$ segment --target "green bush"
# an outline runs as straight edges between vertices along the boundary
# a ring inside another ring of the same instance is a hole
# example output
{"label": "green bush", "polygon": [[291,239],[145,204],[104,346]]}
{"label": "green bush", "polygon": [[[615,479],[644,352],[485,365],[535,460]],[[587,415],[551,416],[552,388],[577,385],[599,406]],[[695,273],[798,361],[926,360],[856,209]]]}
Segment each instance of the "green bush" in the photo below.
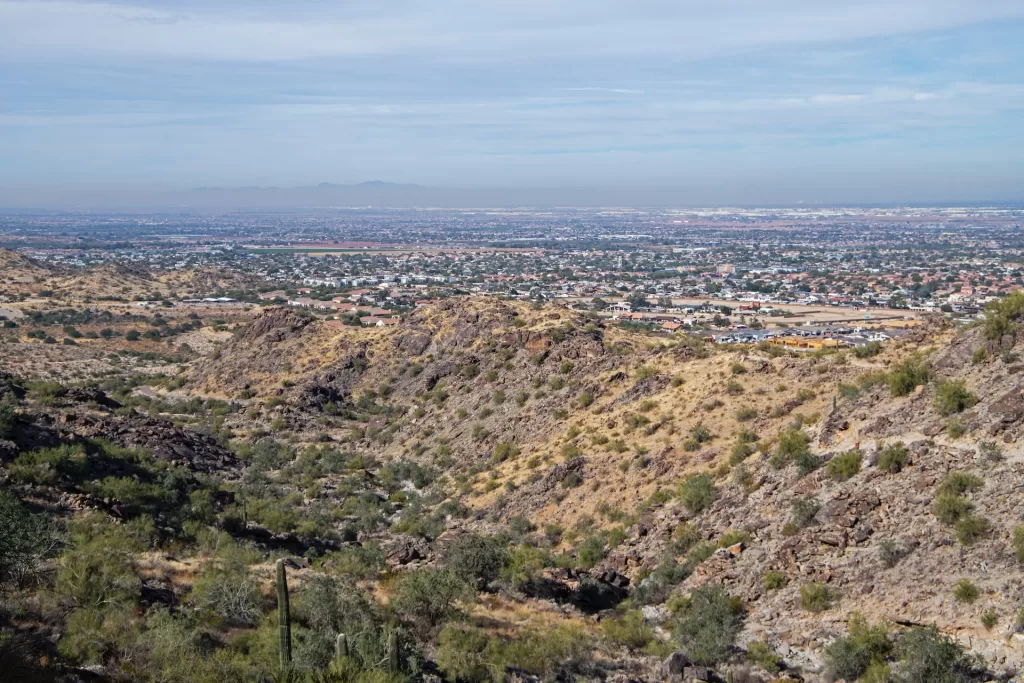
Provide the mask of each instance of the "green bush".
{"label": "green bush", "polygon": [[601,626],[605,635],[612,643],[634,650],[642,649],[654,641],[655,636],[652,628],[645,620],[640,610],[630,610],[625,613],[601,620]]}
{"label": "green bush", "polygon": [[930,371],[927,365],[920,356],[915,355],[904,360],[886,375],[886,381],[893,397],[904,396],[912,392],[916,387],[927,383],[930,377]]}
{"label": "green bush", "polygon": [[815,516],[820,509],[820,503],[812,496],[808,495],[797,499],[792,504],[792,513],[793,523],[799,527],[806,527],[812,522]]}
{"label": "green bush", "polygon": [[899,473],[909,463],[909,451],[902,443],[886,444],[882,449],[878,459],[878,465],[881,470],[890,473]]}
{"label": "green bush", "polygon": [[259,583],[250,573],[244,554],[234,547],[228,537],[216,557],[206,565],[194,584],[191,599],[196,608],[212,619],[230,626],[243,627],[255,627],[263,615],[263,598]]}
{"label": "green bush", "polygon": [[811,582],[801,586],[800,595],[800,604],[802,608],[808,611],[816,613],[822,612],[831,608],[838,601],[838,595],[836,591],[821,583]]}
{"label": "green bush", "polygon": [[518,447],[512,442],[501,441],[496,443],[493,448],[492,457],[492,462],[502,462],[514,458],[519,455],[520,451]]}
{"label": "green bush", "polygon": [[826,471],[833,480],[839,482],[845,481],[857,474],[860,470],[862,459],[862,453],[858,450],[853,450],[834,456],[826,465]]}
{"label": "green bush", "polygon": [[17,413],[13,405],[5,400],[3,396],[0,396],[0,439],[7,439],[12,435],[18,419]]}
{"label": "green bush", "polygon": [[747,660],[759,666],[770,674],[777,674],[782,670],[783,666],[782,660],[776,652],[766,643],[762,641],[752,641],[747,644],[747,651],[746,656]]}
{"label": "green bush", "polygon": [[465,624],[447,624],[439,634],[438,639],[437,662],[441,670],[449,680],[467,683],[483,683],[495,680],[496,676],[492,677],[492,665],[487,661],[490,654],[488,646],[492,643],[490,637],[484,630]]}
{"label": "green bush", "polygon": [[952,525],[964,517],[971,513],[974,508],[973,503],[962,497],[954,494],[944,493],[937,496],[933,504],[933,511],[935,515],[943,524]]}
{"label": "green bush", "polygon": [[970,604],[976,601],[980,596],[980,590],[968,579],[960,579],[954,587],[953,594],[957,601]]}
{"label": "green bush", "polygon": [[742,422],[748,421],[757,417],[758,413],[757,409],[751,406],[743,407],[737,410],[736,417],[737,421]]}
{"label": "green bush", "polygon": [[1024,564],[1024,525],[1019,525],[1014,527],[1012,533],[1011,547],[1018,563]]}
{"label": "green bush", "polygon": [[42,561],[54,553],[57,547],[59,538],[54,527],[45,516],[31,513],[12,495],[4,491],[0,491],[0,543],[0,593],[7,589],[20,587],[30,582],[40,571]]}
{"label": "green bush", "polygon": [[771,461],[773,466],[777,468],[784,467],[799,455],[809,453],[808,439],[802,430],[796,428],[792,428],[780,433],[774,454]]}
{"label": "green bush", "polygon": [[784,572],[771,570],[765,573],[762,579],[762,583],[766,591],[784,589],[788,584],[788,577]]}
{"label": "green bush", "polygon": [[822,464],[822,460],[819,456],[815,455],[808,450],[805,450],[798,453],[794,458],[794,463],[800,476],[805,476],[820,468]]}
{"label": "green bush", "polygon": [[730,597],[721,586],[703,586],[694,590],[682,606],[676,628],[676,634],[680,639],[684,649],[698,665],[715,666],[728,660],[732,653],[736,636],[742,627],[743,610],[739,601]]}
{"label": "green bush", "polygon": [[966,683],[973,680],[973,674],[982,667],[977,659],[966,654],[962,646],[940,633],[934,626],[913,628],[902,634],[895,645],[899,659],[900,683]]}
{"label": "green bush", "polygon": [[939,494],[945,494],[960,495],[980,488],[984,485],[984,481],[978,477],[961,471],[952,471],[946,475],[940,483],[937,490]]}
{"label": "green bush", "polygon": [[856,357],[860,359],[865,359],[877,356],[882,351],[882,344],[879,342],[870,342],[860,346],[854,347],[853,352]]}
{"label": "green bush", "polygon": [[977,397],[968,391],[963,381],[949,380],[938,383],[936,388],[934,401],[937,412],[943,416],[948,416],[962,411],[975,405],[978,401]]}
{"label": "green bush", "polygon": [[987,610],[982,616],[982,624],[987,630],[991,630],[999,621],[999,614],[993,610]]}
{"label": "green bush", "polygon": [[966,426],[960,419],[952,418],[946,422],[946,430],[950,438],[957,439],[961,437],[966,431]]}
{"label": "green bush", "polygon": [[729,458],[729,464],[735,466],[740,464],[756,451],[755,447],[748,443],[741,441],[737,441],[731,448]]}
{"label": "green bush", "polygon": [[998,340],[1016,329],[1016,324],[1024,315],[1024,293],[1014,292],[1002,299],[989,303],[987,307],[983,328],[986,338],[990,340]]}
{"label": "green bush", "polygon": [[985,518],[979,515],[969,514],[959,519],[954,525],[954,529],[957,540],[963,545],[968,546],[972,545],[983,538],[989,535],[992,527],[991,523]]}
{"label": "green bush", "polygon": [[717,491],[711,477],[705,474],[689,476],[680,487],[679,496],[685,506],[693,513],[697,513],[711,506],[717,498]]}
{"label": "green bush", "polygon": [[461,616],[463,612],[459,604],[471,601],[476,596],[472,586],[454,571],[447,569],[439,570],[421,569],[406,574],[398,585],[393,604],[398,613],[412,622],[423,631],[429,631]]}
{"label": "green bush", "polygon": [[509,559],[508,553],[502,544],[495,538],[472,534],[463,534],[450,543],[444,553],[445,566],[465,580],[475,585],[486,585],[498,578]]}
{"label": "green bush", "polygon": [[824,657],[829,675],[835,678],[841,678],[848,681],[854,681],[860,679],[872,664],[878,662],[882,663],[889,657],[893,649],[893,645],[883,625],[870,626],[863,616],[854,613],[849,620],[848,635],[837,639],[824,648]]}

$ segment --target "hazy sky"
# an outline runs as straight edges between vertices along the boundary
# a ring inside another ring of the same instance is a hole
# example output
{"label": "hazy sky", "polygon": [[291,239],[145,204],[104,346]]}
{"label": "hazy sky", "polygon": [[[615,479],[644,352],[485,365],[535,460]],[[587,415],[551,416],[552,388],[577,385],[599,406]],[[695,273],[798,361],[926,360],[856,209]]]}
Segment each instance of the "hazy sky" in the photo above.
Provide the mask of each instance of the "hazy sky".
{"label": "hazy sky", "polygon": [[372,179],[457,187],[665,187],[684,203],[1020,199],[1024,198],[1024,0],[389,0],[239,0],[103,2],[0,0],[0,199],[50,188],[112,186],[128,188],[353,183]]}

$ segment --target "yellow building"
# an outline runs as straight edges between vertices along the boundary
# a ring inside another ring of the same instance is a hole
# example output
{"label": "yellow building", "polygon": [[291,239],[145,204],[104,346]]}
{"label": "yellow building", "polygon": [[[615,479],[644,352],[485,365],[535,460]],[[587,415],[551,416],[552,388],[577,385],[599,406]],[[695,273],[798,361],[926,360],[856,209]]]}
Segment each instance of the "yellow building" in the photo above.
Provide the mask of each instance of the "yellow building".
{"label": "yellow building", "polygon": [[787,336],[785,337],[777,337],[768,339],[768,342],[773,345],[796,349],[812,350],[833,349],[843,348],[849,346],[847,342],[837,339],[832,338],[808,337],[795,337]]}

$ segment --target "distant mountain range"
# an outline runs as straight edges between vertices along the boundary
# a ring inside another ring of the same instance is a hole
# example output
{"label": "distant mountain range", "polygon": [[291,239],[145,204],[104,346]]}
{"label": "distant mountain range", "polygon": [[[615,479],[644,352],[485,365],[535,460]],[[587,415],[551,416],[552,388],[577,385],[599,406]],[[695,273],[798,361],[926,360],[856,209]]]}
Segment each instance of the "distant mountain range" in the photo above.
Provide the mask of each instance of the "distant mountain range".
{"label": "distant mountain range", "polygon": [[[425,208],[586,206],[609,206],[609,195],[607,191],[585,190],[568,190],[561,188],[535,189],[467,189],[432,187],[414,184],[403,184],[380,181],[370,181],[356,184],[340,184],[324,183],[314,186],[287,187],[200,188],[186,192],[173,193],[166,197],[168,204],[198,208],[219,208],[238,207],[263,209],[357,207]],[[637,197],[635,191],[619,192],[623,204],[636,203]]]}

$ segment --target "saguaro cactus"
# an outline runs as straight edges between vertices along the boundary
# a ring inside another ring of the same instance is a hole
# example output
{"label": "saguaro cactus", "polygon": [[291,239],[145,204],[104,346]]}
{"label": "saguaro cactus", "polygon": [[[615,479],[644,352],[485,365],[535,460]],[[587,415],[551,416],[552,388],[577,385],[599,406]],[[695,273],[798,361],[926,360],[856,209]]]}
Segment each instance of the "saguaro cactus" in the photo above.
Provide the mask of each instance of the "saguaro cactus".
{"label": "saguaro cactus", "polygon": [[281,669],[285,669],[290,665],[291,657],[291,639],[290,616],[286,569],[283,559],[276,562],[279,630],[279,653]]}
{"label": "saguaro cactus", "polygon": [[399,642],[398,633],[395,631],[391,631],[388,638],[389,673],[396,674],[399,670]]}

